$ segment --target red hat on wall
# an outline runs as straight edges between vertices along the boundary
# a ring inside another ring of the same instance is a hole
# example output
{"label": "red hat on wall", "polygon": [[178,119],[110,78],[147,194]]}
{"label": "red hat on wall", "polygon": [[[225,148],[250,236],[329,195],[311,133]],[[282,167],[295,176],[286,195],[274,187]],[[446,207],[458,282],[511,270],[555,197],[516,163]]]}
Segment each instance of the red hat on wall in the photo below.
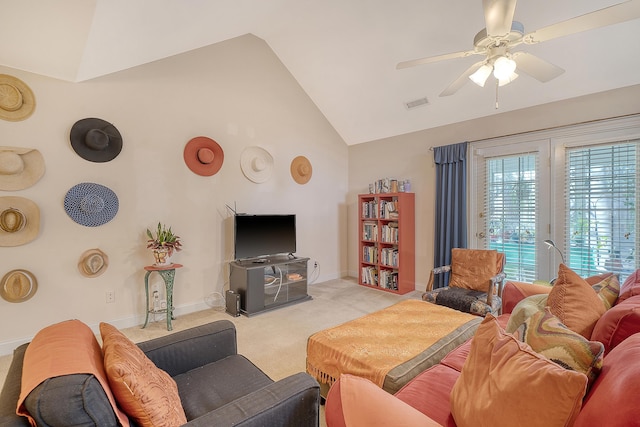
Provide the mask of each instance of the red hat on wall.
{"label": "red hat on wall", "polygon": [[222,166],[224,159],[224,152],[220,145],[212,139],[204,136],[200,136],[192,139],[187,143],[184,149],[184,160],[189,169],[196,174],[203,176],[211,176],[217,173]]}

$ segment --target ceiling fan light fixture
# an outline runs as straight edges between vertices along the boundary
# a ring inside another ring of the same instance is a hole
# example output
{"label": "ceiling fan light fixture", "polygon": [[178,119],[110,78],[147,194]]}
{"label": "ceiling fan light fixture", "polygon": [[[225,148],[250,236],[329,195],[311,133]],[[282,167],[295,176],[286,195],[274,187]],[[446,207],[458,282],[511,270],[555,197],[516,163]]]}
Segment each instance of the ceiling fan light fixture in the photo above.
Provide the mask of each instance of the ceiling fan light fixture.
{"label": "ceiling fan light fixture", "polygon": [[479,86],[484,88],[485,83],[494,68],[485,63],[477,70],[469,76],[469,79]]}
{"label": "ceiling fan light fixture", "polygon": [[503,86],[512,82],[519,76],[517,73],[513,72],[511,75],[506,78],[498,80],[498,84],[499,86]]}
{"label": "ceiling fan light fixture", "polygon": [[513,60],[505,56],[501,56],[495,60],[493,70],[494,77],[499,80],[504,80],[509,78],[513,75],[516,68],[516,62]]}

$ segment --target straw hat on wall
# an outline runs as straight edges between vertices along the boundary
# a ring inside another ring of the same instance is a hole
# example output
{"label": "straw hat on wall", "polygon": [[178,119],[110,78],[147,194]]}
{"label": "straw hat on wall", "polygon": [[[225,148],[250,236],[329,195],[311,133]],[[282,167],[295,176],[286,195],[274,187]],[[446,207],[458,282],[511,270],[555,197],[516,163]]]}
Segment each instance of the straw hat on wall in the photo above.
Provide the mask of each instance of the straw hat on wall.
{"label": "straw hat on wall", "polygon": [[44,159],[42,155],[38,150],[34,149],[19,147],[0,146],[0,190],[11,191],[15,191],[25,189],[33,185],[44,175],[45,167]]}
{"label": "straw hat on wall", "polygon": [[35,276],[29,271],[22,269],[18,269],[7,272],[0,282],[0,296],[9,302],[16,303],[23,302],[31,298],[37,292],[37,281]]}
{"label": "straw hat on wall", "polygon": [[0,119],[11,121],[19,121],[27,119],[34,112],[36,103],[34,94],[27,84],[15,77],[4,74],[0,74]]}
{"label": "straw hat on wall", "polygon": [[273,171],[273,158],[267,150],[257,146],[251,146],[253,147],[248,147],[241,153],[241,170],[246,177],[253,182],[258,183],[263,183],[270,179]]}
{"label": "straw hat on wall", "polygon": [[312,166],[309,160],[304,156],[298,156],[291,161],[290,171],[292,176],[295,182],[299,184],[306,184],[311,179],[312,173]]}
{"label": "straw hat on wall", "polygon": [[14,196],[8,196],[4,197],[0,197],[0,247],[9,247],[22,245],[31,242],[38,236],[40,223],[40,211],[36,203],[26,198]]}
{"label": "straw hat on wall", "polygon": [[80,257],[78,264],[78,269],[83,276],[91,278],[100,276],[102,274],[106,271],[109,264],[109,259],[107,255],[98,248],[85,251]]}

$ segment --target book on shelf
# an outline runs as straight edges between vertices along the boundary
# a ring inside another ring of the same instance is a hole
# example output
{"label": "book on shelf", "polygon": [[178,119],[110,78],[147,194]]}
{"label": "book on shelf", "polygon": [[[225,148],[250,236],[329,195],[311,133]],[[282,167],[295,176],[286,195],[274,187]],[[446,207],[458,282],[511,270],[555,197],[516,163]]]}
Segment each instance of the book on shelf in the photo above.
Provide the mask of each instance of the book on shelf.
{"label": "book on shelf", "polygon": [[377,264],[378,262],[378,252],[376,247],[372,246],[363,246],[363,252],[362,257],[363,255],[362,261],[368,263],[373,264]]}
{"label": "book on shelf", "polygon": [[398,272],[391,270],[381,270],[379,274],[379,286],[386,289],[394,290],[398,290]]}
{"label": "book on shelf", "polygon": [[392,178],[384,178],[378,180],[373,183],[369,184],[369,194],[399,193],[400,192],[411,192],[411,186],[409,180],[400,180]]}
{"label": "book on shelf", "polygon": [[383,248],[380,252],[380,263],[389,266],[393,267],[397,267],[399,262],[399,257],[397,248]]}
{"label": "book on shelf", "polygon": [[380,237],[380,241],[386,243],[398,244],[398,238],[399,234],[398,229],[398,222],[391,222],[382,226],[382,232]]}
{"label": "book on shelf", "polygon": [[363,230],[362,239],[368,241],[378,241],[378,227],[377,223],[373,222],[364,222],[363,225]]}
{"label": "book on shelf", "polygon": [[379,217],[385,219],[397,219],[398,215],[397,200],[386,200],[380,202]]}
{"label": "book on shelf", "polygon": [[365,266],[367,267],[362,267],[362,283],[374,286],[378,286],[378,272],[376,268],[369,266]]}
{"label": "book on shelf", "polygon": [[365,218],[377,218],[378,206],[378,205],[377,201],[373,200],[374,201],[367,201],[362,203],[362,217]]}

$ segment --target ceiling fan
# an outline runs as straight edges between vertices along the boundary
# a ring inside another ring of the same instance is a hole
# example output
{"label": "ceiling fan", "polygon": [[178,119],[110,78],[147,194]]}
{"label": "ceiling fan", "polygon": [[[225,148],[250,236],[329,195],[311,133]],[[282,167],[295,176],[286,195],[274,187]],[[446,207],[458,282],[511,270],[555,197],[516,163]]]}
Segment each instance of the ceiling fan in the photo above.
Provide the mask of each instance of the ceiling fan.
{"label": "ceiling fan", "polygon": [[483,88],[489,76],[493,73],[498,87],[507,84],[519,77],[515,70],[525,73],[541,82],[547,82],[564,73],[563,69],[525,51],[512,52],[511,49],[521,44],[535,44],[577,33],[640,18],[640,0],[631,0],[560,22],[525,34],[523,24],[513,20],[517,0],[482,0],[486,27],[476,34],[472,50],[458,52],[412,60],[398,63],[396,68],[401,69],[434,62],[483,54],[486,58],[472,65],[443,91],[439,96],[448,96],[457,92],[469,79]]}

